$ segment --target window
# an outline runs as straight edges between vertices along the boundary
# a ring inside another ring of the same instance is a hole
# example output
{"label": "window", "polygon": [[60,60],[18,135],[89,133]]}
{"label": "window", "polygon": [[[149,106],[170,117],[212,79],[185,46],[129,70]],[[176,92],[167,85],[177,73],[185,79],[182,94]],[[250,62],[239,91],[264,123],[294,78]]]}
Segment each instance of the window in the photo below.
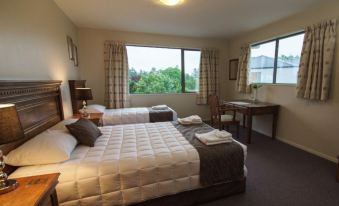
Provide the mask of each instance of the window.
{"label": "window", "polygon": [[185,80],[185,91],[188,92],[198,92],[199,90],[199,75],[200,55],[200,51],[186,50],[184,50],[184,60]]}
{"label": "window", "polygon": [[297,74],[299,67],[300,57],[303,43],[304,33],[298,33],[289,36],[277,38],[273,40],[267,42],[256,44],[251,46],[250,70],[249,79],[250,83],[276,83],[297,84]]}
{"label": "window", "polygon": [[129,65],[129,92],[132,94],[149,94],[170,93],[193,92],[198,92],[199,73],[200,55],[200,50],[194,50],[171,48],[148,47],[144,46],[127,46],[127,50]]}

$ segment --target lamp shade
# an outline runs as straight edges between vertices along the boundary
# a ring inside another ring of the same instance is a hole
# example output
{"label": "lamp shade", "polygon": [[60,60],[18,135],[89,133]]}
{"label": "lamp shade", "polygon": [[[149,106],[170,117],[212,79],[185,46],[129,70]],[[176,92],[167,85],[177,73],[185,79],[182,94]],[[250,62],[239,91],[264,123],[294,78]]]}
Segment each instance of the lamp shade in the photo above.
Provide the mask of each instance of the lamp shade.
{"label": "lamp shade", "polygon": [[92,100],[93,98],[91,90],[91,88],[76,88],[76,96],[77,100]]}
{"label": "lamp shade", "polygon": [[3,144],[7,143],[23,138],[24,134],[18,115],[15,104],[0,104],[0,144]]}

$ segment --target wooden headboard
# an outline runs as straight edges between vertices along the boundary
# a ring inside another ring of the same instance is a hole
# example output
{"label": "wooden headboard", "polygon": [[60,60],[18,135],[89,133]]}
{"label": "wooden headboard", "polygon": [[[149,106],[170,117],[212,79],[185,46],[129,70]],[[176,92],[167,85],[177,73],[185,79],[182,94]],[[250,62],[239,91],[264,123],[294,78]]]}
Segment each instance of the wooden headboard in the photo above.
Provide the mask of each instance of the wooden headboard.
{"label": "wooden headboard", "polygon": [[52,80],[48,81],[14,81],[0,80],[0,104],[5,103],[11,103],[15,104],[18,111],[20,121],[24,130],[25,138],[6,144],[0,145],[0,149],[6,154],[31,138],[52,126],[64,119],[61,94],[60,89],[61,81],[56,81]]}

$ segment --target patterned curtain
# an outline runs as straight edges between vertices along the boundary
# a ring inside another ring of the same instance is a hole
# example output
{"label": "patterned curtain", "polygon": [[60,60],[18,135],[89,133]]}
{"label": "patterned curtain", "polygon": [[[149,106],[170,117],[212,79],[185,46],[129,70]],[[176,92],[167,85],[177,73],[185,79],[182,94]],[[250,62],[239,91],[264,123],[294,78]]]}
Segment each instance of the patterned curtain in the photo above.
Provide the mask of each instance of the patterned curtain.
{"label": "patterned curtain", "polygon": [[218,50],[214,49],[202,49],[201,52],[200,64],[199,79],[199,92],[196,100],[197,104],[207,104],[209,94],[210,95],[217,95],[218,91],[218,76],[219,58],[219,54]]}
{"label": "patterned curtain", "polygon": [[105,103],[108,108],[123,108],[127,106],[128,84],[128,62],[126,46],[122,43],[109,41],[105,41],[104,48],[104,55],[105,77]]}
{"label": "patterned curtain", "polygon": [[249,84],[248,74],[249,74],[248,68],[249,64],[250,54],[251,49],[249,44],[245,44],[241,49],[241,53],[239,59],[238,69],[237,78],[236,89],[238,92],[245,93],[249,93],[251,92],[251,88]]}
{"label": "patterned curtain", "polygon": [[314,25],[310,26],[305,29],[305,34],[299,69],[298,73],[297,92],[297,97],[313,100],[319,100],[326,101],[329,97],[329,93],[331,76],[334,57],[335,44],[336,38],[336,20],[330,20]]}

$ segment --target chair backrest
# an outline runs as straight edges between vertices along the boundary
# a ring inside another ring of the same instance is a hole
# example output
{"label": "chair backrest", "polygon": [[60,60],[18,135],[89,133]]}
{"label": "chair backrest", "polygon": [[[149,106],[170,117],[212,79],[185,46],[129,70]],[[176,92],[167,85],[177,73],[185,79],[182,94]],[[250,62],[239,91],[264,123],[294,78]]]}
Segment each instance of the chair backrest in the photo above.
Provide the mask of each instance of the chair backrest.
{"label": "chair backrest", "polygon": [[219,99],[217,95],[209,95],[208,99],[208,103],[210,107],[211,116],[214,117],[212,116],[217,116],[219,112],[218,111],[219,103]]}

